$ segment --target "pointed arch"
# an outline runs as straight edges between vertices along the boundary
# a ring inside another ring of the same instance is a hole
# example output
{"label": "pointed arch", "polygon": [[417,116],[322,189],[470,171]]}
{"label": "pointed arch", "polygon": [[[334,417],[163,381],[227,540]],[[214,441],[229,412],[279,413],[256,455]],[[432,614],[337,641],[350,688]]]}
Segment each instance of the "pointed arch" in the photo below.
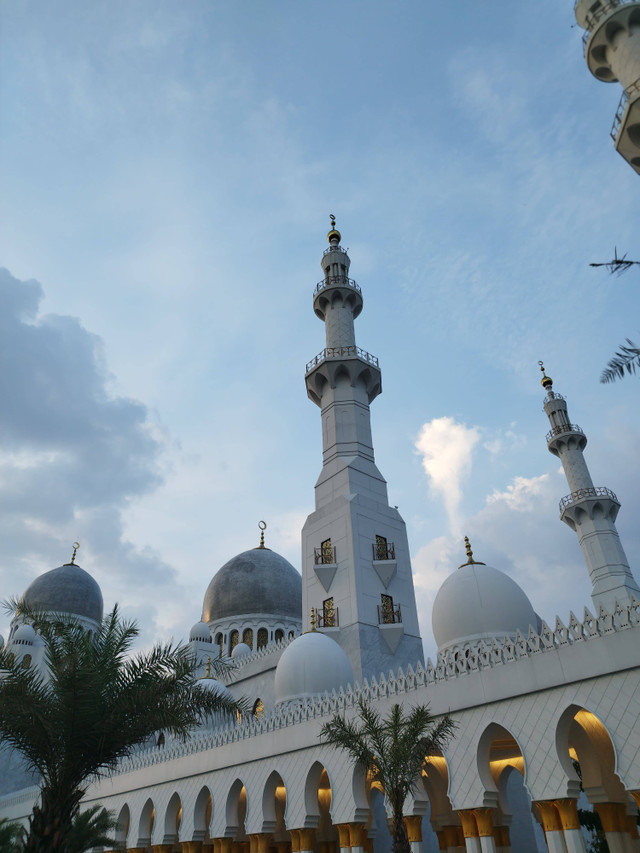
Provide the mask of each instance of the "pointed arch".
{"label": "pointed arch", "polygon": [[178,842],[179,838],[179,832],[182,819],[182,805],[180,797],[176,791],[170,799],[165,812],[163,844],[174,844]]}
{"label": "pointed arch", "polygon": [[226,834],[239,840],[244,840],[246,836],[245,827],[245,821],[248,805],[246,788],[240,779],[236,779],[229,790],[227,797],[225,812],[226,828]]}
{"label": "pointed arch", "polygon": [[155,807],[151,798],[148,798],[141,812],[138,827],[138,838],[136,844],[137,847],[143,847],[150,846],[155,822]]}
{"label": "pointed arch", "polygon": [[193,841],[205,840],[209,840],[210,836],[210,828],[213,815],[213,803],[211,791],[207,786],[203,786],[196,799],[194,807],[194,814],[193,818],[194,828]]}
{"label": "pointed arch", "polygon": [[125,802],[120,811],[117,820],[117,824],[115,832],[115,839],[124,849],[129,832],[131,818],[129,806]]}
{"label": "pointed arch", "polygon": [[282,777],[275,769],[269,776],[263,789],[262,804],[262,815],[263,819],[262,832],[268,832],[273,834],[275,839],[285,841],[289,840],[286,831],[287,791]]}

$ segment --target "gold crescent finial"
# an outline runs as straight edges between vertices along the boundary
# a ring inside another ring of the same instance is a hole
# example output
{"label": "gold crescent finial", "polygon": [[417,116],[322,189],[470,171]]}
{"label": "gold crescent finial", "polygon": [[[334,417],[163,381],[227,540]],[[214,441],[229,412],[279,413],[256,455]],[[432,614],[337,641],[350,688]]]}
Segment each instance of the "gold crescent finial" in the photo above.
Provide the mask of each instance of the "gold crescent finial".
{"label": "gold crescent finial", "polygon": [[341,234],[336,228],[336,218],[334,214],[330,214],[330,227],[331,229],[327,236],[330,245],[332,240],[337,240],[338,244],[341,239]]}
{"label": "gold crescent finial", "polygon": [[205,676],[204,677],[208,679],[211,679],[211,660],[210,656],[208,656],[206,666]]}
{"label": "gold crescent finial", "polygon": [[80,543],[76,540],[73,544],[73,551],[71,559],[70,565],[75,565],[75,560],[77,552],[77,551],[80,547]]}
{"label": "gold crescent finial", "polygon": [[310,627],[311,631],[315,632],[316,630],[316,611],[314,607],[311,608],[310,617]]}
{"label": "gold crescent finial", "polygon": [[267,527],[266,521],[261,521],[257,524],[261,532],[260,535],[260,543],[258,547],[261,549],[265,549],[264,538],[264,532]]}
{"label": "gold crescent finial", "polygon": [[538,363],[540,367],[540,371],[542,372],[543,376],[541,383],[546,390],[547,388],[551,389],[553,383],[551,378],[546,375],[544,365],[541,359]]}

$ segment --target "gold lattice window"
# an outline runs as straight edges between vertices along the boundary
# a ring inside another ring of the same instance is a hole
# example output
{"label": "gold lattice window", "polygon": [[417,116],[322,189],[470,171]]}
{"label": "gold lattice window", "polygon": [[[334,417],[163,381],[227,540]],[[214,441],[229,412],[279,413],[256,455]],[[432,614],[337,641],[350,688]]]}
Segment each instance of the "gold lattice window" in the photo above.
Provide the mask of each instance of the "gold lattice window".
{"label": "gold lattice window", "polygon": [[245,628],[243,632],[242,638],[242,642],[249,646],[249,648],[253,649],[253,629],[249,628]]}
{"label": "gold lattice window", "polygon": [[382,593],[381,598],[381,604],[382,622],[385,624],[393,623],[395,619],[393,600],[391,596]]}
{"label": "gold lattice window", "polygon": [[335,627],[335,618],[334,599],[332,597],[323,601],[323,627]]}
{"label": "gold lattice window", "polygon": [[231,653],[239,641],[239,634],[238,630],[233,630],[230,635],[229,646],[229,650]]}
{"label": "gold lattice window", "polygon": [[376,560],[388,560],[388,547],[387,538],[380,535],[376,535],[375,548],[375,556]]}
{"label": "gold lattice window", "polygon": [[321,546],[322,564],[329,564],[333,563],[333,552],[331,540],[330,538],[321,542]]}
{"label": "gold lattice window", "polygon": [[258,698],[255,703],[253,709],[253,715],[258,719],[264,717],[265,710],[262,700]]}
{"label": "gold lattice window", "polygon": [[257,648],[260,649],[266,647],[268,643],[268,632],[266,628],[259,628],[257,635]]}

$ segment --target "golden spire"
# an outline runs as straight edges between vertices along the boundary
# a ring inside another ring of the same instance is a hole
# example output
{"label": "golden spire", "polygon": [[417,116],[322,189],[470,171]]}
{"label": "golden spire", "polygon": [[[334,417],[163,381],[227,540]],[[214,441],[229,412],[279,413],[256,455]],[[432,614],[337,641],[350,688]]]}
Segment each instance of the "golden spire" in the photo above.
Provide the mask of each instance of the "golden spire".
{"label": "golden spire", "polygon": [[206,669],[205,673],[204,678],[210,679],[212,678],[211,671],[211,660],[210,656],[208,656],[206,665]]}
{"label": "golden spire", "polygon": [[338,244],[341,239],[341,234],[336,228],[336,219],[334,215],[330,213],[330,225],[331,229],[327,236],[329,243],[331,243],[333,239],[337,239]]}
{"label": "golden spire", "polygon": [[264,532],[267,527],[266,521],[261,521],[257,524],[261,532],[260,535],[260,540],[259,549],[265,549],[264,538]]}
{"label": "golden spire", "polygon": [[69,565],[75,565],[75,560],[77,552],[77,551],[80,547],[80,543],[76,540],[73,544],[73,551],[70,563]]}
{"label": "golden spire", "polygon": [[466,554],[468,559],[466,563],[461,564],[460,568],[466,565],[487,565],[484,563],[480,562],[473,559],[473,554],[468,536],[464,536]]}
{"label": "golden spire", "polygon": [[543,362],[539,360],[538,364],[543,375],[541,382],[542,385],[545,390],[551,390],[553,382],[551,378],[546,375]]}
{"label": "golden spire", "polygon": [[316,611],[314,607],[312,607],[310,613],[310,630],[313,632],[317,631],[316,630]]}

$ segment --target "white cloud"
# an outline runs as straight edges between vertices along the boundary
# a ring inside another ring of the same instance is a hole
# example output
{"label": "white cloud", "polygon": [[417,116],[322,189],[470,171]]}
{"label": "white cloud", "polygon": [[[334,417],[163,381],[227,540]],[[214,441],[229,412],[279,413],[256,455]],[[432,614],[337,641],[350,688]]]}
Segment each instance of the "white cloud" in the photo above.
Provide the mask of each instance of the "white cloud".
{"label": "white cloud", "polygon": [[460,528],[459,514],[462,497],[462,480],[470,473],[473,451],[481,437],[478,427],[469,427],[456,421],[451,417],[445,416],[429,421],[423,425],[414,445],[422,457],[422,463],[433,491],[442,495],[447,513],[451,530],[457,532]]}

